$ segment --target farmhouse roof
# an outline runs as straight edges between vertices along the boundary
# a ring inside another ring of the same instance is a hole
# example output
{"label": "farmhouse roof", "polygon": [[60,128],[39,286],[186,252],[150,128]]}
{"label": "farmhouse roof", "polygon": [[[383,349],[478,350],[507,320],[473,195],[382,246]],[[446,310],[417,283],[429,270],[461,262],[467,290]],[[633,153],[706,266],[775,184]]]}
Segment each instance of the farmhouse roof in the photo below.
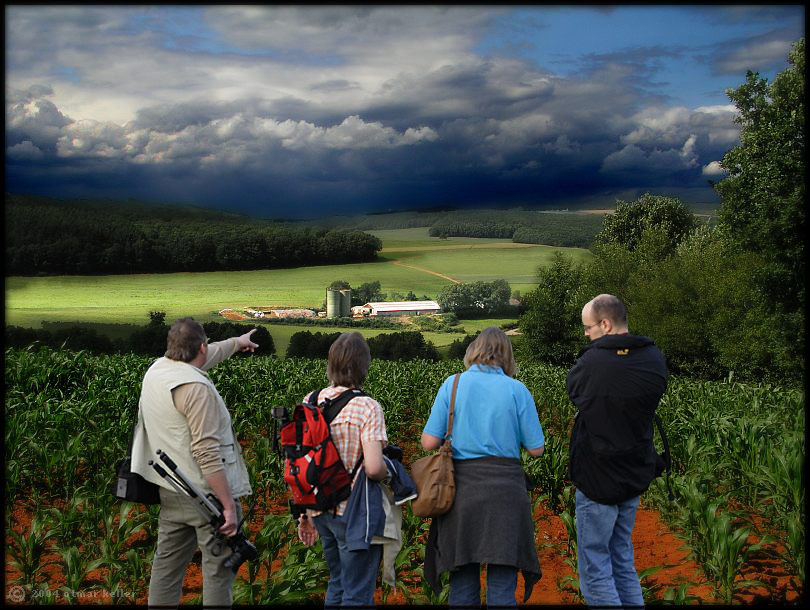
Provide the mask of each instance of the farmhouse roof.
{"label": "farmhouse roof", "polygon": [[428,310],[430,309],[440,311],[441,307],[434,301],[407,301],[403,302],[373,302],[365,304],[364,307],[372,309],[376,311],[407,311]]}

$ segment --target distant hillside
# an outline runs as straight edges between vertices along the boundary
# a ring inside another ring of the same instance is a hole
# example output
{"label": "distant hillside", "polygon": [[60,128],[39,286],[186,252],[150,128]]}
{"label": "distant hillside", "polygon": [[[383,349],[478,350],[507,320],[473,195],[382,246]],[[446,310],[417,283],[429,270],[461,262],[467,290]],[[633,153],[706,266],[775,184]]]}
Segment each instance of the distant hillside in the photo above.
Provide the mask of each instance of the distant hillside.
{"label": "distant hillside", "polygon": [[510,239],[514,242],[538,244],[565,247],[589,247],[595,235],[601,228],[603,216],[599,214],[562,210],[532,210],[520,209],[480,209],[421,212],[417,211],[382,214],[334,217],[310,222],[311,226],[336,226],[361,230],[378,230],[429,227],[431,237],[474,237]]}
{"label": "distant hillside", "polygon": [[189,206],[155,205],[135,202],[58,200],[44,197],[6,193],[5,217],[6,225],[6,275],[74,275],[267,269],[307,265],[364,262],[374,259],[383,244],[375,236],[351,229],[336,230],[253,218],[238,214]]}

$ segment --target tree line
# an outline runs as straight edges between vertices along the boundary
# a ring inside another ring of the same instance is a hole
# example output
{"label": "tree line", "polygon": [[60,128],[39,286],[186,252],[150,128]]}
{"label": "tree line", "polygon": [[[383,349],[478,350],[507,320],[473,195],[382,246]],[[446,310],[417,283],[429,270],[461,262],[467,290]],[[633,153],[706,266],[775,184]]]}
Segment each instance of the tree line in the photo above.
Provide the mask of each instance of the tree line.
{"label": "tree line", "polygon": [[122,205],[85,202],[68,202],[6,193],[6,275],[120,274],[192,271],[222,271],[276,268],[322,264],[334,264],[371,261],[382,247],[380,238],[355,230],[332,230],[250,218],[229,213],[131,203]]}
{"label": "tree line", "polygon": [[444,238],[453,237],[495,238],[510,239],[516,243],[541,244],[562,247],[590,247],[594,237],[601,227],[601,216],[580,214],[563,211],[544,211],[528,209],[483,209],[477,210],[416,211],[356,216],[340,216],[307,223],[312,226],[353,228],[359,230],[385,230],[428,227],[430,236]]}
{"label": "tree line", "polygon": [[540,244],[563,247],[576,247],[589,248],[601,226],[602,218],[597,215],[591,215],[568,213],[556,213],[525,210],[506,210],[502,211],[472,210],[465,212],[457,212],[446,215],[432,224],[429,232],[431,236],[441,237],[507,238],[516,243],[525,243]]}
{"label": "tree line", "polygon": [[[426,340],[420,331],[401,331],[401,332],[383,333],[366,339],[370,349],[371,357],[375,359],[394,360],[424,359],[436,362],[442,358],[432,342]],[[287,357],[301,357],[326,359],[332,343],[340,336],[341,332],[329,333],[302,331],[291,335],[289,346],[286,353]]]}
{"label": "tree line", "polygon": [[[131,332],[127,337],[114,339],[94,329],[79,325],[60,328],[54,330],[29,328],[14,326],[5,326],[5,347],[27,347],[33,345],[76,351],[84,350],[99,354],[132,353],[158,357],[166,352],[169,327],[165,322],[165,312],[149,312],[150,319],[149,323]],[[210,341],[220,341],[246,333],[246,326],[233,322],[217,322],[212,321],[201,323]],[[262,355],[273,355],[276,351],[272,337],[264,326],[258,326],[251,339],[259,344]],[[247,353],[237,352],[235,356],[244,357]]]}

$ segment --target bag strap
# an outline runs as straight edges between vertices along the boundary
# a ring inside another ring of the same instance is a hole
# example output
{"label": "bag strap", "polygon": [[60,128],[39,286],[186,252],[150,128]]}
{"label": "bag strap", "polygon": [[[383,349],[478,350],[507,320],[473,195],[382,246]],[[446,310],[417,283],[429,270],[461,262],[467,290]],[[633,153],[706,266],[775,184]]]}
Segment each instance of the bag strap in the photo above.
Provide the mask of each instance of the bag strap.
{"label": "bag strap", "polygon": [[127,447],[126,454],[126,458],[131,458],[132,448],[134,437],[134,435],[140,411],[139,404],[137,409],[136,409],[132,424]]}
{"label": "bag strap", "polygon": [[656,412],[654,415],[656,425],[660,434],[664,448],[663,457],[665,463],[666,483],[668,491],[668,497],[669,501],[674,501],[674,495],[671,490],[669,482],[669,477],[671,470],[671,456],[668,441],[662,425],[661,419]]}
{"label": "bag strap", "polygon": [[448,423],[447,430],[444,439],[451,443],[452,437],[452,430],[454,418],[454,406],[456,394],[457,389],[461,373],[457,373],[454,379],[450,402],[449,410]]}
{"label": "bag strap", "polygon": [[327,424],[330,424],[348,402],[356,397],[366,395],[360,388],[349,388],[333,399],[325,399],[320,407],[324,418]]}

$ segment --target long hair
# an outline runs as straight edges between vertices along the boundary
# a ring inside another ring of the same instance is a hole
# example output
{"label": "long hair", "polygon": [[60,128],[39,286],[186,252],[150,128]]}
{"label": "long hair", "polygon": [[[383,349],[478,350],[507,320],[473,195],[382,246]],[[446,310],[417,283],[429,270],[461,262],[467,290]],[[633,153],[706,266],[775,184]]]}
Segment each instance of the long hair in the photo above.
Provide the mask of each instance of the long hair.
{"label": "long hair", "polygon": [[327,376],[331,383],[335,385],[360,387],[367,376],[370,363],[370,349],[365,339],[361,333],[356,331],[342,333],[331,345],[328,353]]}
{"label": "long hair", "polygon": [[517,369],[510,340],[503,330],[493,325],[484,329],[480,334],[467,348],[464,359],[464,363],[467,369],[474,364],[479,364],[487,366],[502,368],[503,372],[510,377],[514,377]]}

